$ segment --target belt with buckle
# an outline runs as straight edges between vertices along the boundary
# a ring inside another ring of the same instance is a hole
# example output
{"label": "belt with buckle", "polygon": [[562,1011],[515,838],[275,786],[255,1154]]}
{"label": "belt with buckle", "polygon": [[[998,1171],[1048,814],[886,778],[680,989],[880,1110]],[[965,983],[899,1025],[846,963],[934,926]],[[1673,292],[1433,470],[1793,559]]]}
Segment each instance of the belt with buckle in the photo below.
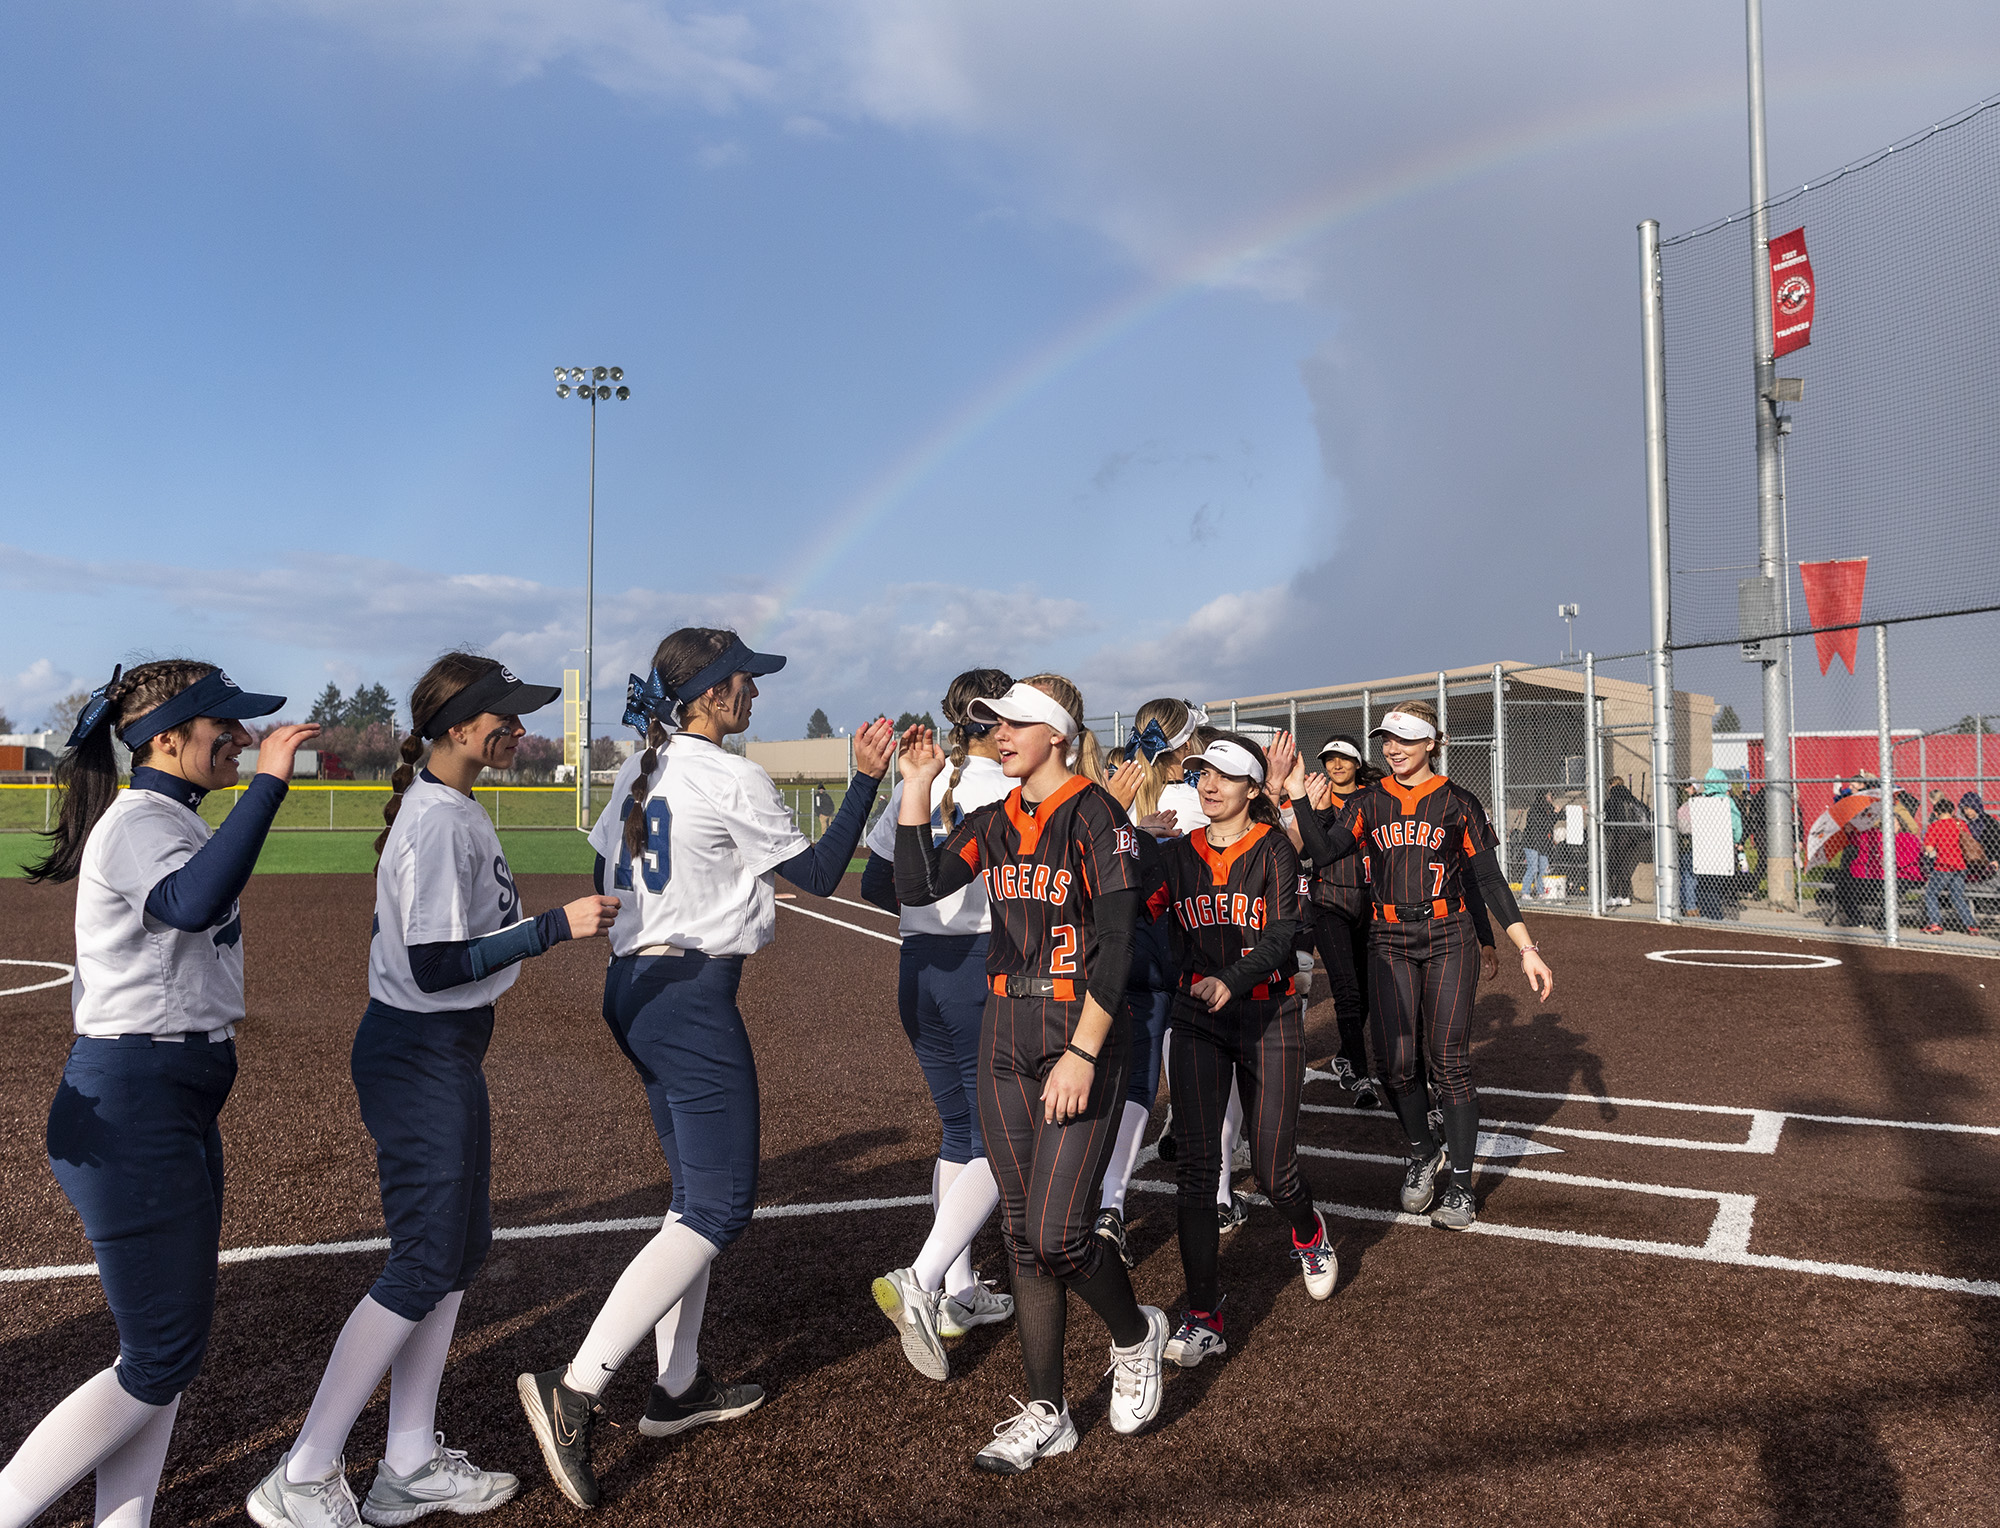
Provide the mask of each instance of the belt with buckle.
{"label": "belt with buckle", "polygon": [[1076,983],[1069,979],[1008,975],[995,975],[990,978],[990,989],[997,995],[1013,998],[1041,998],[1059,1001],[1074,1001],[1077,997]]}
{"label": "belt with buckle", "polygon": [[1430,902],[1408,903],[1377,903],[1377,913],[1384,921],[1392,923],[1422,922],[1446,917],[1466,909],[1463,900],[1455,903],[1439,899]]}

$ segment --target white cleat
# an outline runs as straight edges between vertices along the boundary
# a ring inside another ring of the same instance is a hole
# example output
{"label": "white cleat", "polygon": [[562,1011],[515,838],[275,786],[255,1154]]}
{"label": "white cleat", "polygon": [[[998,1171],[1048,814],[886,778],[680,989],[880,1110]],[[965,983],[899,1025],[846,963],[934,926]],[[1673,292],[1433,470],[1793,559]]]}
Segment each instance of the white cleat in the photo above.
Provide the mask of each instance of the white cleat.
{"label": "white cleat", "polygon": [[959,1294],[945,1296],[939,1303],[936,1329],[940,1338],[959,1339],[975,1327],[1007,1321],[1014,1315],[1014,1299],[1009,1295],[1001,1294],[982,1281],[976,1281],[970,1289]]}
{"label": "white cleat", "polygon": [[1112,1387],[1109,1414],[1114,1431],[1126,1435],[1137,1434],[1157,1418],[1163,1397],[1162,1366],[1164,1351],[1171,1329],[1164,1313],[1153,1306],[1139,1307],[1148,1324],[1145,1336],[1130,1347],[1113,1346],[1110,1351]]}
{"label": "white cleat", "polygon": [[1015,1416],[994,1427],[994,1441],[979,1452],[974,1461],[976,1467],[997,1473],[1014,1474],[1025,1472],[1041,1459],[1073,1450],[1079,1439],[1066,1405],[1059,1410],[1044,1400],[1025,1405],[1012,1396],[1019,1410]]}
{"label": "white cleat", "polygon": [[1316,1211],[1318,1235],[1314,1244],[1300,1248],[1295,1241],[1291,1255],[1299,1261],[1307,1291],[1315,1301],[1324,1301],[1331,1295],[1338,1281],[1339,1264],[1323,1216]]}
{"label": "white cleat", "polygon": [[939,1382],[949,1379],[950,1363],[938,1331],[938,1294],[920,1288],[911,1269],[903,1268],[873,1280],[872,1293],[878,1307],[897,1329],[906,1358],[918,1372]]}
{"label": "white cleat", "polygon": [[292,1482],[286,1476],[287,1455],[246,1500],[247,1514],[262,1528],[360,1528],[356,1504],[345,1474],[345,1459],[337,1459],[332,1474],[318,1481]]}
{"label": "white cleat", "polygon": [[447,1511],[461,1516],[482,1513],[506,1503],[518,1493],[520,1482],[513,1474],[484,1470],[471,1463],[466,1451],[447,1448],[440,1432],[433,1458],[409,1476],[397,1475],[385,1460],[379,1463],[375,1479],[359,1510],[363,1520],[380,1528],[397,1528],[431,1512]]}
{"label": "white cleat", "polygon": [[1227,1352],[1227,1344],[1220,1326],[1219,1315],[1201,1316],[1189,1311],[1166,1345],[1163,1356],[1165,1360],[1184,1368],[1195,1368],[1208,1356],[1221,1356]]}

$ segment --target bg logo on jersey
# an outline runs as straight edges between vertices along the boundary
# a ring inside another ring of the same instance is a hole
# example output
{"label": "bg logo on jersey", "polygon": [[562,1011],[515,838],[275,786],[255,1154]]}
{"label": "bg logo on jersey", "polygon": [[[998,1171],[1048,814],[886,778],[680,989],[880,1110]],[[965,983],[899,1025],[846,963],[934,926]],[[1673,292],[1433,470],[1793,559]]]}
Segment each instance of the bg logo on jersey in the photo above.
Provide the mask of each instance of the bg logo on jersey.
{"label": "bg logo on jersey", "polygon": [[1072,882],[1071,872],[1066,869],[1056,870],[1045,864],[1009,863],[986,868],[982,873],[986,881],[989,897],[998,900],[1037,900],[1059,906],[1066,901]]}
{"label": "bg logo on jersey", "polygon": [[1440,849],[1447,838],[1444,825],[1427,823],[1410,819],[1398,819],[1376,827],[1371,835],[1382,849],[1387,850],[1397,847],[1411,847],[1430,850]]}

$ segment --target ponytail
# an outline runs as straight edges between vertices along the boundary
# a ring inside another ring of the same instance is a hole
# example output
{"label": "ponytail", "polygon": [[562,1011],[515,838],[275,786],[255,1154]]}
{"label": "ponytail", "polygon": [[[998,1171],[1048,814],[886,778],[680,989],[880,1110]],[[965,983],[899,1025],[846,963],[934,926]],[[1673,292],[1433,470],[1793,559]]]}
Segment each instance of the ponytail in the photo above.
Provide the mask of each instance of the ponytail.
{"label": "ponytail", "polygon": [[[656,647],[651,667],[665,693],[665,704],[674,706],[674,693],[736,644],[738,635],[730,629],[681,628],[665,637]],[[631,802],[621,830],[628,854],[637,858],[644,846],[646,834],[643,806],[651,787],[653,773],[659,762],[659,750],[671,736],[657,714],[648,721],[645,748],[631,791]],[[587,757],[578,767],[588,768]]]}
{"label": "ponytail", "polygon": [[668,738],[658,719],[649,722],[645,750],[640,759],[640,766],[631,786],[629,807],[623,824],[622,835],[628,855],[635,859],[643,851],[646,835],[644,805],[651,786],[651,778],[658,761],[658,749]]}
{"label": "ponytail", "polygon": [[385,826],[374,842],[373,847],[379,859],[385,846],[389,832],[399,813],[404,793],[415,778],[416,767],[425,750],[421,736],[415,730],[402,739],[399,749],[400,762],[392,777],[392,794],[383,809]]}
{"label": "ponytail", "polygon": [[1102,786],[1107,778],[1102,747],[1094,732],[1087,727],[1083,727],[1079,737],[1080,746],[1074,771]]}
{"label": "ponytail", "polygon": [[[63,883],[76,878],[89,834],[116,800],[119,781],[113,735],[216,670],[218,666],[194,660],[172,659],[144,663],[119,675],[101,692],[107,710],[100,722],[62,756],[54,770],[54,784],[63,792],[56,824],[46,835],[50,846],[42,859],[26,868],[29,881]],[[143,765],[152,752],[150,739],[133,753],[134,768]],[[192,734],[192,721],[168,730],[184,739]]]}

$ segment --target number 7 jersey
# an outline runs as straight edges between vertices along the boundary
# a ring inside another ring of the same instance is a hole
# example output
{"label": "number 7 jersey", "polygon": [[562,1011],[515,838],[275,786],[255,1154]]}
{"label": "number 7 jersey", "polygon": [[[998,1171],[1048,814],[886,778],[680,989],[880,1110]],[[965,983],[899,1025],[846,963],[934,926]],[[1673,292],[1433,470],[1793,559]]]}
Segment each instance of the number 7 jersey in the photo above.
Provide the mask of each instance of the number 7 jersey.
{"label": "number 7 jersey", "polygon": [[1082,776],[1075,776],[1029,811],[1018,787],[1003,800],[969,814],[938,850],[941,862],[956,857],[985,882],[992,918],[987,969],[992,976],[1051,977],[1057,981],[1056,1001],[1081,1001],[1098,942],[1090,902],[1102,893],[1141,889],[1142,879],[1137,832],[1109,792]]}
{"label": "number 7 jersey", "polygon": [[1468,884],[1467,862],[1480,851],[1494,846],[1498,840],[1479,800],[1468,791],[1437,775],[1413,790],[1400,786],[1391,775],[1355,795],[1336,819],[1336,826],[1352,834],[1370,861],[1373,892],[1379,906],[1431,904],[1434,916],[1446,916],[1478,892]]}

